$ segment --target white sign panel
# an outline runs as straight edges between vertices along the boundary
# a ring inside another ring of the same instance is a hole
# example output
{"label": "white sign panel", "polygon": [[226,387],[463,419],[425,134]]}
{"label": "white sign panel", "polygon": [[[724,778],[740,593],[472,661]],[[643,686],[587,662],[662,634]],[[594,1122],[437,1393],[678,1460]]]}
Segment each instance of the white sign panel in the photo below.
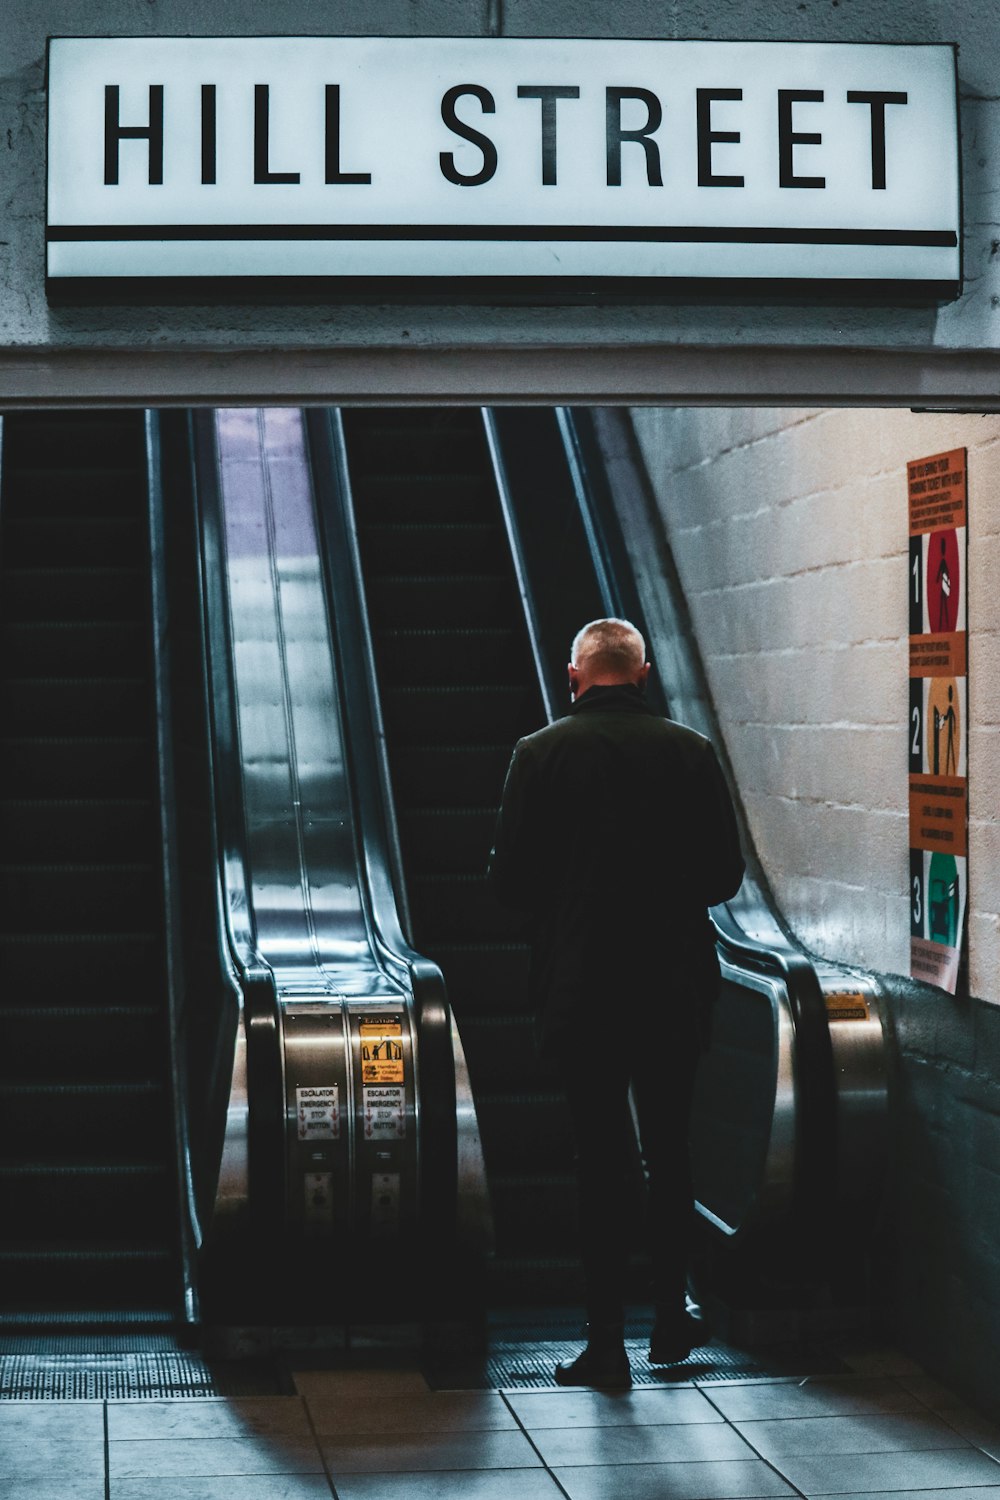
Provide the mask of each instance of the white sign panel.
{"label": "white sign panel", "polygon": [[960,214],[955,59],[950,46],[576,40],[240,37],[234,38],[54,39],[49,52],[48,276],[52,277],[650,277],[958,283]]}

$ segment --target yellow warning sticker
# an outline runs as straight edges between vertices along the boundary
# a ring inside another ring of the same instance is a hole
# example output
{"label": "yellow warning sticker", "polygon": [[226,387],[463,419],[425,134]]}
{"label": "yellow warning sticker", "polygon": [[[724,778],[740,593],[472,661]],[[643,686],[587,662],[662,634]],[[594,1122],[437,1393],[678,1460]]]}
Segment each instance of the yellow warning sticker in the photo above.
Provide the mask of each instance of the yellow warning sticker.
{"label": "yellow warning sticker", "polygon": [[829,1021],[840,1020],[868,1020],[870,1016],[869,1004],[865,995],[860,992],[827,993],[824,998]]}
{"label": "yellow warning sticker", "polygon": [[401,1021],[380,1021],[373,1023],[360,1023],[362,1073],[363,1084],[391,1084],[404,1082],[404,1068]]}

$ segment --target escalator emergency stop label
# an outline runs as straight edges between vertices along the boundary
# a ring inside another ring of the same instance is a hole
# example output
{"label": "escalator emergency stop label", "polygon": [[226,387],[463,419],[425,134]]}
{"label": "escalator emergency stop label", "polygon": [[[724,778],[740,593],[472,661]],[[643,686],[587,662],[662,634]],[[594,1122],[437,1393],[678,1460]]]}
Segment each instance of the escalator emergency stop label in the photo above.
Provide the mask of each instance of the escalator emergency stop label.
{"label": "escalator emergency stop label", "polygon": [[297,1132],[299,1141],[338,1140],[340,1132],[339,1084],[322,1087],[300,1087],[296,1089]]}
{"label": "escalator emergency stop label", "polygon": [[404,1062],[401,1021],[394,1019],[360,1023],[360,1029],[362,1081],[364,1085],[387,1084],[402,1084],[404,1080]]}
{"label": "escalator emergency stop label", "polygon": [[378,1086],[364,1086],[363,1091],[363,1132],[365,1140],[399,1140],[406,1136],[405,1091],[403,1085],[382,1085]]}
{"label": "escalator emergency stop label", "polygon": [[910,701],[908,727],[909,771],[911,976],[956,993],[968,893],[967,670],[967,450],[957,449],[908,463],[910,554],[908,584]]}

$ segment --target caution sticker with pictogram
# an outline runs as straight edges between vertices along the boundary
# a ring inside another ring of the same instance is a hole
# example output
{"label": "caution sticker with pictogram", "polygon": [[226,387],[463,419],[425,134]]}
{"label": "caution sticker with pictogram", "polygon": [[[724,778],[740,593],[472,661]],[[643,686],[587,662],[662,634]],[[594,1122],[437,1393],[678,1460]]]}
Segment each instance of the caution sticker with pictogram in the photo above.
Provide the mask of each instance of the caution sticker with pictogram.
{"label": "caution sticker with pictogram", "polygon": [[832,1021],[867,1021],[870,1017],[868,1002],[864,994],[860,992],[832,992],[825,995],[825,1003],[828,1019]]}
{"label": "caution sticker with pictogram", "polygon": [[364,1084],[400,1084],[404,1082],[404,1065],[401,1021],[396,1020],[360,1023],[360,1028],[362,1080]]}

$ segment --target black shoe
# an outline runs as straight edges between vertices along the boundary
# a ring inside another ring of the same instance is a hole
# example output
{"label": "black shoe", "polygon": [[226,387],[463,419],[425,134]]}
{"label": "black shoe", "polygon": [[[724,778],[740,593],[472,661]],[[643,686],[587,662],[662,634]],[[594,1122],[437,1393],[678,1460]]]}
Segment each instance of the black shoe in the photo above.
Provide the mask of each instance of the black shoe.
{"label": "black shoe", "polygon": [[626,1389],[632,1385],[631,1370],[621,1330],[612,1335],[596,1336],[592,1333],[583,1352],[572,1362],[558,1364],[554,1372],[556,1383],[561,1386],[585,1386],[597,1389]]}
{"label": "black shoe", "polygon": [[695,1347],[709,1342],[711,1335],[707,1325],[703,1320],[694,1317],[685,1310],[676,1315],[658,1311],[650,1340],[649,1360],[654,1364],[673,1364],[686,1359]]}

